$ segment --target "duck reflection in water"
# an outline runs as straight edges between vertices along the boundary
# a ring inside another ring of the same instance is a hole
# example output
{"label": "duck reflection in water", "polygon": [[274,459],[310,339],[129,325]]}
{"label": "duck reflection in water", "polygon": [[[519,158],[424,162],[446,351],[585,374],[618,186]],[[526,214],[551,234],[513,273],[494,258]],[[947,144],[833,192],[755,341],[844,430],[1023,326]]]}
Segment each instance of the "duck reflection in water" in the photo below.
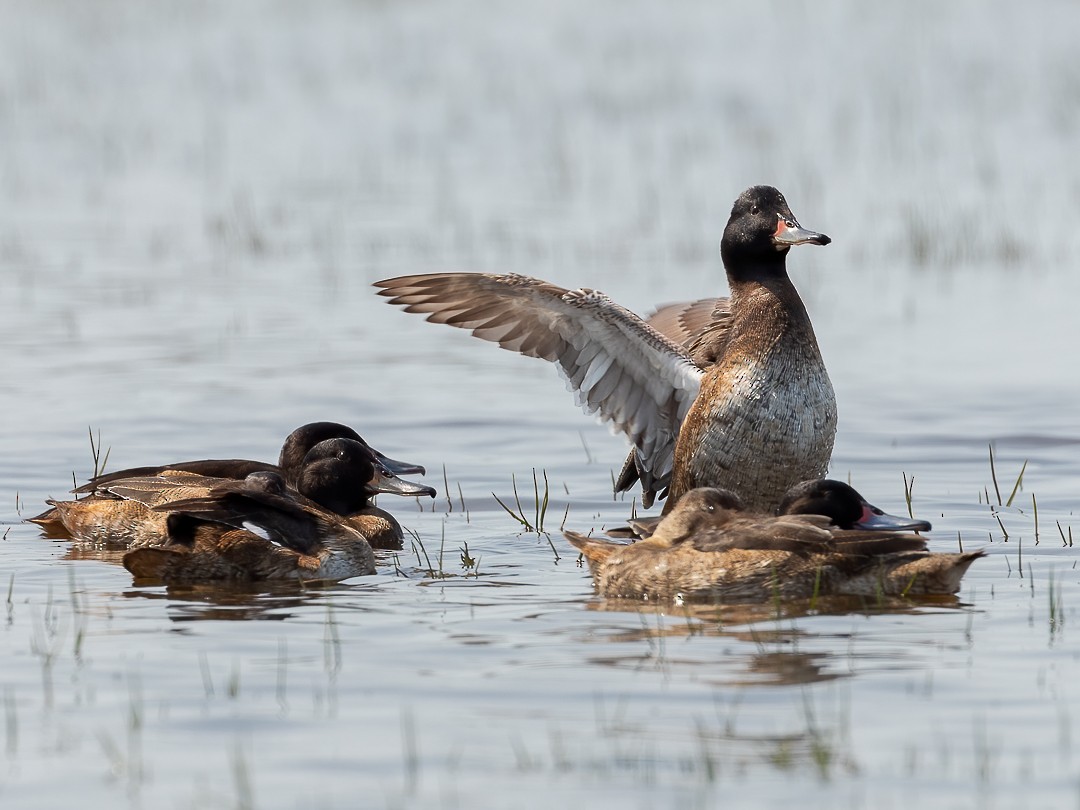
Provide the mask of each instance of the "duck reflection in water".
{"label": "duck reflection in water", "polygon": [[[352,583],[338,583],[334,582],[314,583],[298,589],[295,582],[272,581],[256,582],[218,581],[198,583],[174,583],[164,589],[136,587],[123,591],[119,594],[122,598],[135,600],[142,599],[163,602],[169,620],[178,623],[205,621],[282,621],[301,616],[311,617],[313,609],[325,613],[331,609],[335,599],[347,594],[351,599],[364,592],[377,593],[371,586],[371,581],[362,579]],[[357,608],[362,612],[367,609],[362,601]],[[334,621],[331,613],[326,621]]]}

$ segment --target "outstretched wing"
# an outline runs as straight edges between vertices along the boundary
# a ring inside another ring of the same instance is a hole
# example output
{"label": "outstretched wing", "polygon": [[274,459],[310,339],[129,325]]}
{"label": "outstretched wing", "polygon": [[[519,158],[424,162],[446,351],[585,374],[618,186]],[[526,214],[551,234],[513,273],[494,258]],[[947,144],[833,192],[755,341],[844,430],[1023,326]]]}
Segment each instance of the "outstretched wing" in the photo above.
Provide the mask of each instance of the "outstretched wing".
{"label": "outstretched wing", "polygon": [[585,289],[569,290],[532,278],[513,274],[450,273],[399,277],[376,282],[381,294],[410,312],[425,314],[429,321],[471,330],[473,335],[499,344],[503,348],[556,363],[579,403],[588,413],[596,413],[630,438],[636,448],[642,470],[661,489],[670,479],[678,430],[699,389],[702,373],[687,351],[600,292]]}
{"label": "outstretched wing", "polygon": [[[729,298],[705,298],[690,302],[675,303],[663,305],[647,318],[646,322],[657,331],[683,348],[703,371],[707,370],[720,359],[726,349],[732,326]],[[653,482],[641,469],[636,448],[629,453],[616,481],[615,488],[617,492],[628,491],[640,479],[642,483],[642,503],[647,508],[651,506],[657,494],[662,498],[667,494],[661,490],[668,482]]]}

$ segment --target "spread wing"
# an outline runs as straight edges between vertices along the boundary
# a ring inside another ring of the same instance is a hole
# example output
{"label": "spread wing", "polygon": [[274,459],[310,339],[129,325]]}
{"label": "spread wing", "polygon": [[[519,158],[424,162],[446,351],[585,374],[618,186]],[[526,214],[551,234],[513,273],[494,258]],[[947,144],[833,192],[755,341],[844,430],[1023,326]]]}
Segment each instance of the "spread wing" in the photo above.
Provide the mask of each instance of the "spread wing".
{"label": "spread wing", "polygon": [[[660,307],[646,319],[647,323],[670,340],[682,346],[689,354],[694,363],[705,371],[721,358],[728,344],[732,323],[729,298],[704,298],[692,302],[667,304]],[[651,506],[657,493],[667,482],[654,482],[641,470],[636,450],[631,450],[617,478],[615,488],[617,492],[628,491],[640,478],[643,490],[643,505],[647,508]],[[660,491],[660,498],[666,494]]]}
{"label": "spread wing", "polygon": [[730,334],[732,323],[729,298],[706,298],[690,302],[663,305],[646,319],[652,327],[684,348],[699,367],[705,369],[717,362],[725,351]]}
{"label": "spread wing", "polygon": [[503,348],[556,363],[578,402],[588,413],[596,413],[630,438],[636,449],[642,470],[662,488],[671,477],[675,441],[680,425],[699,389],[702,373],[686,350],[648,325],[645,321],[599,292],[585,289],[569,290],[535,279],[514,274],[449,273],[400,277],[376,282],[381,294],[408,311],[427,315],[427,320],[471,330],[473,335],[499,344]]}

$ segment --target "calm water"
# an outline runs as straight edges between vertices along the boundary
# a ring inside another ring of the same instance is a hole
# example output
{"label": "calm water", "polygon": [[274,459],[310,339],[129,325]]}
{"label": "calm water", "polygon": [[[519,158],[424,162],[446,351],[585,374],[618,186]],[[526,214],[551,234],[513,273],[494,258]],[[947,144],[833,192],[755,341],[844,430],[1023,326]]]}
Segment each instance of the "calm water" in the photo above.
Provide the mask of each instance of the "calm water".
{"label": "calm water", "polygon": [[[913,4],[732,4],[400,2],[327,5],[2,1],[0,33],[0,272],[3,282],[0,473],[2,627],[0,801],[6,807],[549,807],[554,800],[589,807],[1076,807],[1080,802],[1079,551],[1061,540],[1080,531],[1080,377],[1072,360],[1080,276],[1074,271],[1080,125],[1079,7],[1065,2]],[[583,530],[624,519],[631,506],[609,493],[626,445],[576,409],[553,370],[385,306],[368,285],[392,274],[444,270],[510,271],[603,289],[633,309],[724,290],[716,243],[736,193],[758,181],[779,185],[803,223],[835,238],[829,248],[795,250],[791,273],[809,308],[839,396],[840,428],[832,470],[893,512],[905,511],[904,477],[913,478],[913,510],[934,522],[934,549],[987,547],[956,601],[893,608],[839,604],[810,617],[786,611],[658,612],[598,601],[557,526]],[[388,454],[428,464],[439,500],[387,502],[424,544],[386,557],[378,575],[310,591],[135,588],[115,557],[45,540],[21,521],[92,470],[88,425],[111,450],[109,468],[204,456],[274,458],[286,432],[318,418],[350,422]],[[523,534],[491,495],[513,499],[512,476],[531,515],[533,468],[550,480],[549,535]],[[1002,500],[1027,466],[1012,506],[997,508],[988,445],[993,444]]]}

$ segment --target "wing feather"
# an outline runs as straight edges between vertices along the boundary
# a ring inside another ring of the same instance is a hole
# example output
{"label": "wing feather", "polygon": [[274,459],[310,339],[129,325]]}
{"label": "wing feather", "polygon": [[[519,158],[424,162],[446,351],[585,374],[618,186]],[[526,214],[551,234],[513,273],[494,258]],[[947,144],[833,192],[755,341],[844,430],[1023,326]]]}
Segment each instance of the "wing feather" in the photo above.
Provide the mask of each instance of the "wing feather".
{"label": "wing feather", "polygon": [[669,482],[678,430],[699,389],[703,373],[686,349],[601,293],[589,289],[569,290],[529,277],[511,274],[442,273],[399,277],[376,282],[381,294],[407,311],[427,315],[427,320],[470,330],[473,335],[525,355],[542,358],[557,365],[579,403],[588,413],[596,413],[633,441],[643,469],[659,489]]}
{"label": "wing feather", "polygon": [[700,367],[706,368],[717,362],[725,351],[732,326],[729,298],[705,298],[690,302],[662,305],[646,321],[655,329],[683,347]]}

